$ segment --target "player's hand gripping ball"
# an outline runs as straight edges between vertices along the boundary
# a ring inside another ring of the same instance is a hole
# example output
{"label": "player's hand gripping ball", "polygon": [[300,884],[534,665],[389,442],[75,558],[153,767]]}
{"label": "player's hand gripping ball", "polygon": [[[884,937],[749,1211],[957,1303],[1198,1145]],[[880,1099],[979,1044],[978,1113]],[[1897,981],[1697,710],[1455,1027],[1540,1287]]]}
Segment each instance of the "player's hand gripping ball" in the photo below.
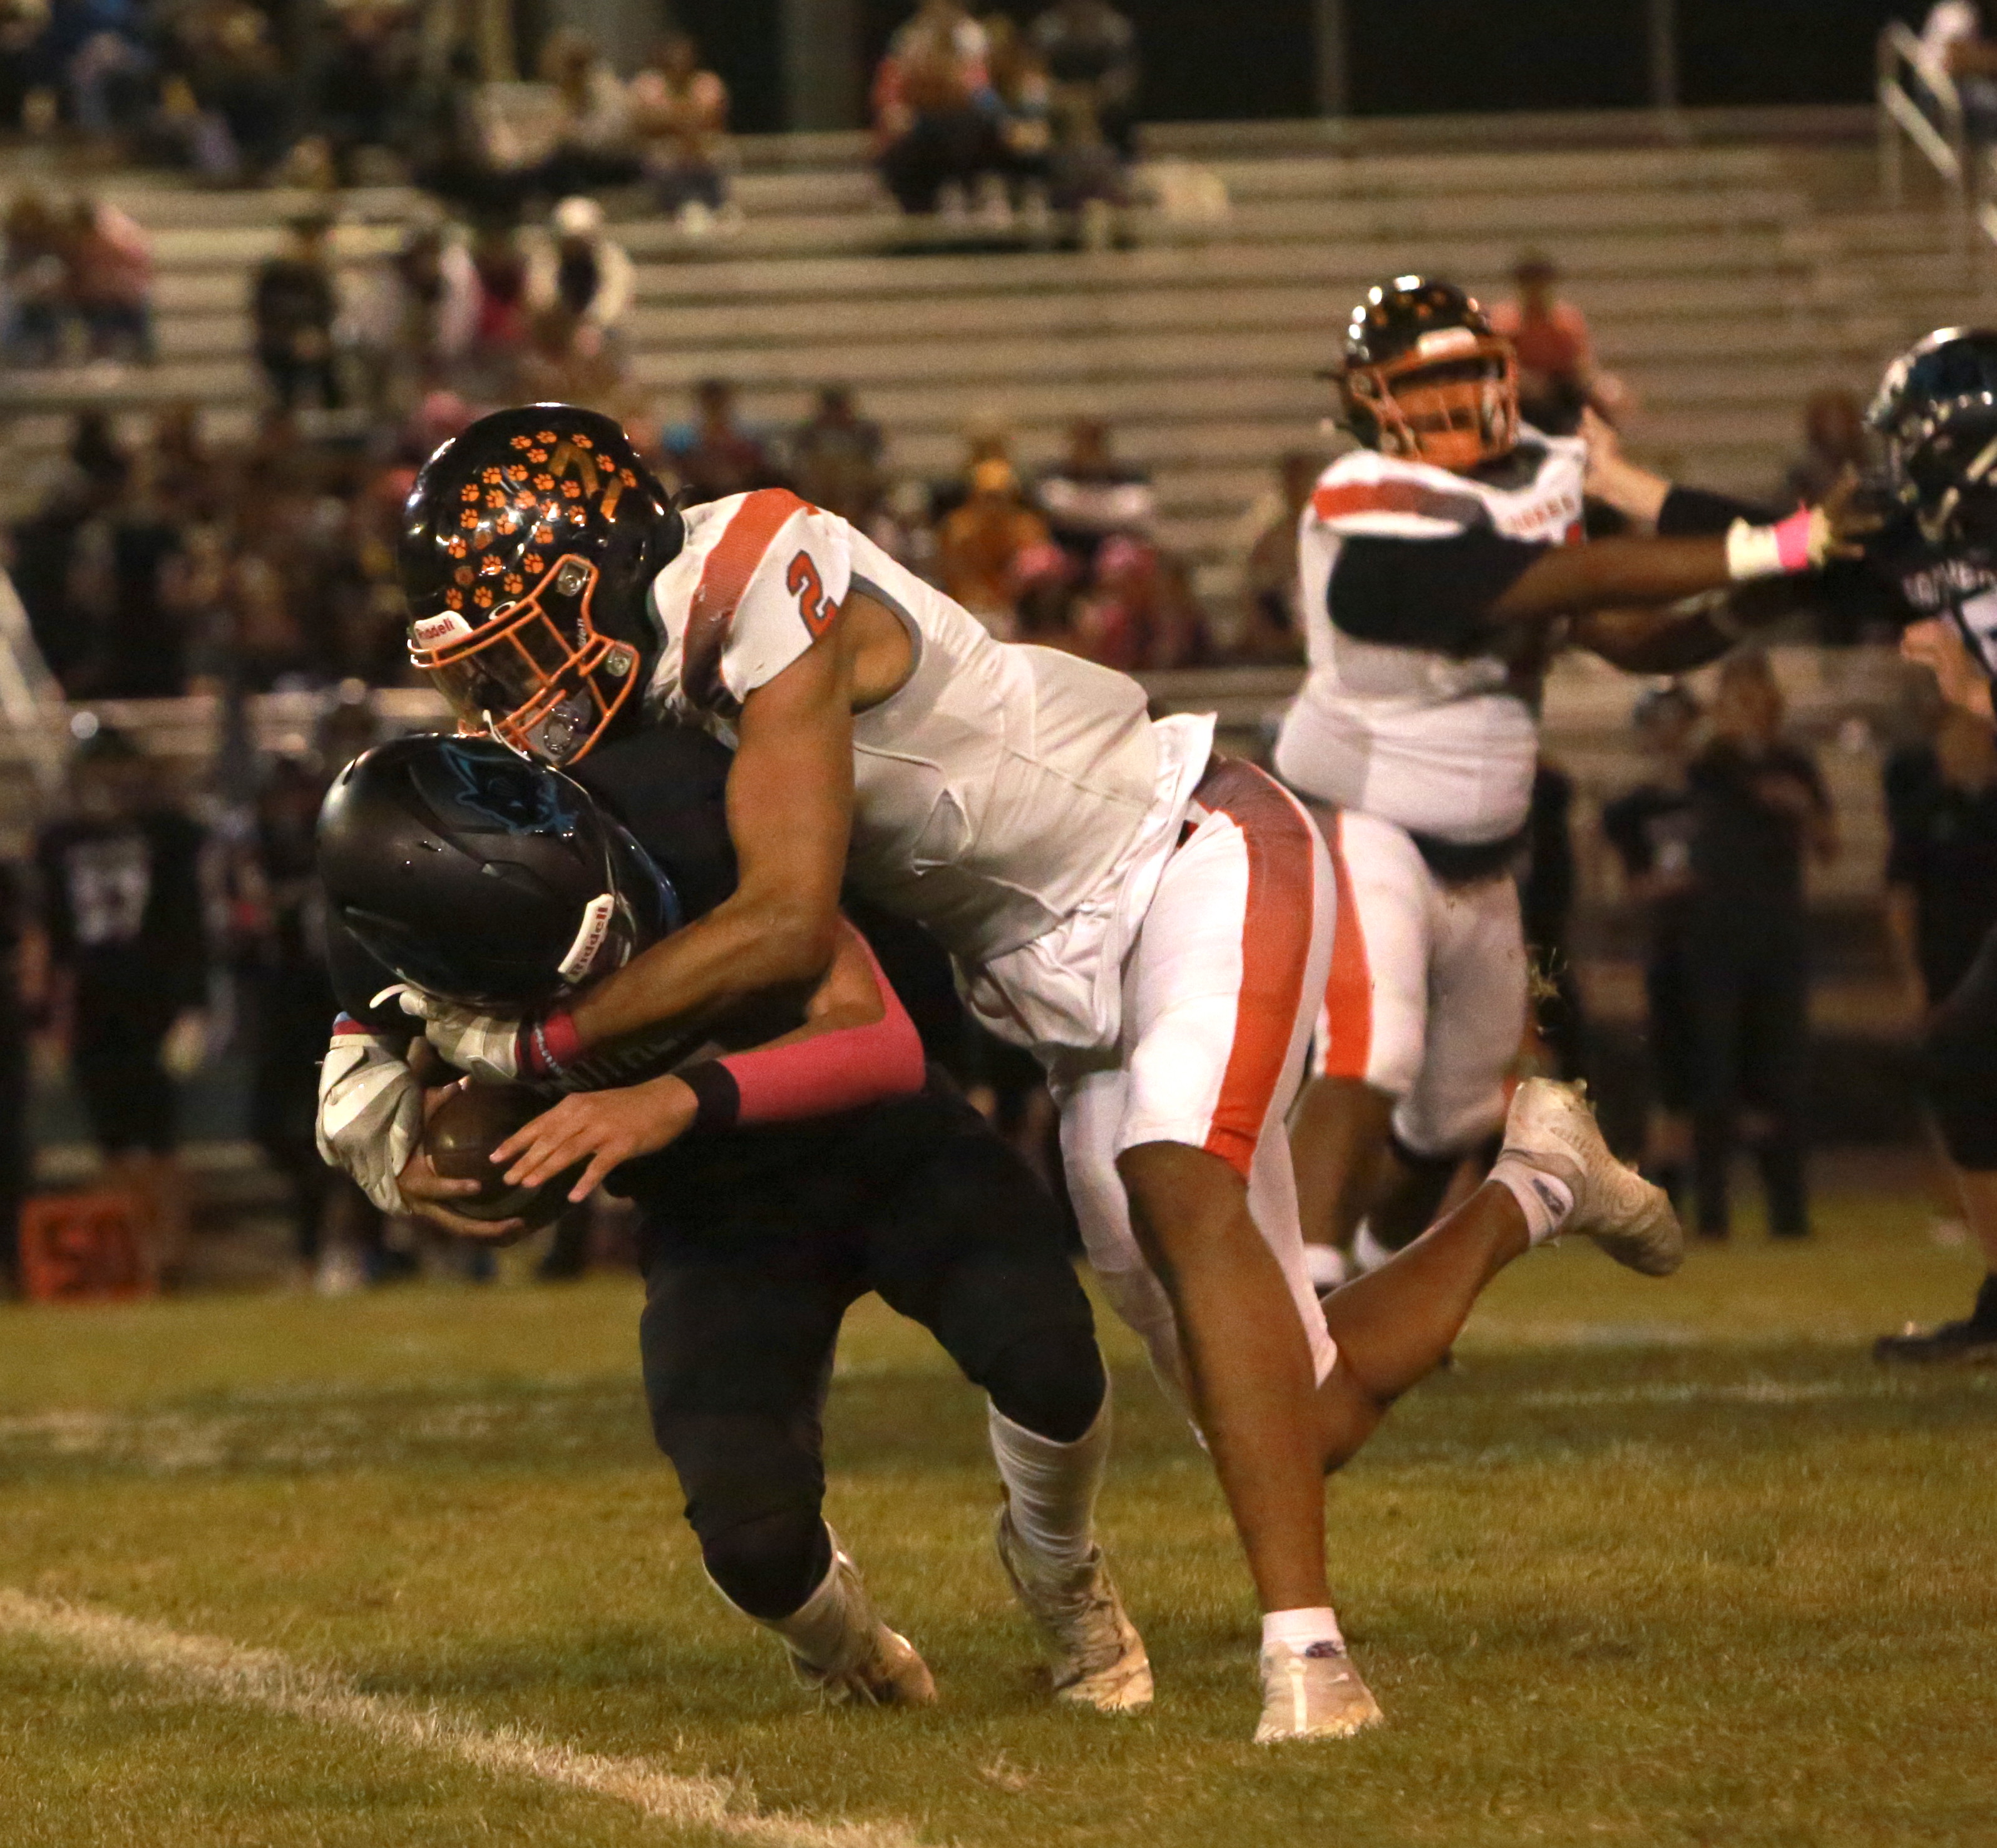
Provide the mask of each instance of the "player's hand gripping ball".
{"label": "player's hand gripping ball", "polygon": [[518,1218],[522,1226],[499,1242],[506,1243],[550,1223],[567,1208],[567,1195],[588,1164],[578,1164],[535,1188],[509,1188],[489,1158],[491,1150],[546,1109],[547,1102],[529,1088],[470,1081],[436,1107],[425,1127],[423,1146],[436,1174],[443,1179],[472,1179],[481,1183],[478,1192],[450,1201],[450,1210],[468,1219],[493,1223]]}

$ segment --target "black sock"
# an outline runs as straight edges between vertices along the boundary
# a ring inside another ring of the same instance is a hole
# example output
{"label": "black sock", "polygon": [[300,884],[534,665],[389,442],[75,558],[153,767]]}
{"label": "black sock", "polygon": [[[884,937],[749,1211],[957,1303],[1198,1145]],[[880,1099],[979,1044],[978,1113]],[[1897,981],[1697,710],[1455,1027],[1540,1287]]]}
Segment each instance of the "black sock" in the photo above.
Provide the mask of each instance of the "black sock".
{"label": "black sock", "polygon": [[1971,1326],[1979,1329],[1997,1331],[1997,1271],[1986,1275],[1979,1288],[1975,1305],[1968,1319]]}

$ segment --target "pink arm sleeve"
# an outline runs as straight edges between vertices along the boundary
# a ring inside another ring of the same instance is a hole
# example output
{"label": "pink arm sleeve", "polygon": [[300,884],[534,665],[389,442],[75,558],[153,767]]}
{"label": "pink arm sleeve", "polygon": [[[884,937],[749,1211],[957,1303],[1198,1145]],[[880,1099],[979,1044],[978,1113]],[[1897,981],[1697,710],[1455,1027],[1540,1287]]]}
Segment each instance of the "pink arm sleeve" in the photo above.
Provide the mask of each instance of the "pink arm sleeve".
{"label": "pink arm sleeve", "polygon": [[700,1097],[702,1126],[719,1127],[790,1121],[840,1112],[922,1089],[926,1076],[924,1051],[915,1026],[868,946],[868,957],[885,1008],[881,1019],[864,1026],[835,1029],[788,1043],[727,1055],[695,1073],[683,1073]]}

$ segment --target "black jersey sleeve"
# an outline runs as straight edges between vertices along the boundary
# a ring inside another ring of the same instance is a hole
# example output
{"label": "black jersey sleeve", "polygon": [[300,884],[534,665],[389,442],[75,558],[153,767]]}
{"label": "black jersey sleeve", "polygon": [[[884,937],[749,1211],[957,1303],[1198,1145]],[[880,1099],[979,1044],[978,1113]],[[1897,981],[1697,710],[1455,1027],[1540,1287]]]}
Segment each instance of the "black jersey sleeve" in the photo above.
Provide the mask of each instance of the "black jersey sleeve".
{"label": "black jersey sleeve", "polygon": [[1674,485],[1670,490],[1658,514],[1655,530],[1661,537],[1691,537],[1723,535],[1737,519],[1754,524],[1768,523],[1772,517],[1768,511],[1707,490]]}
{"label": "black jersey sleeve", "polygon": [[1553,548],[1548,543],[1516,540],[1481,527],[1444,538],[1416,540],[1357,535],[1342,541],[1329,584],[1329,612],[1335,628],[1358,640],[1465,657],[1482,651],[1494,639],[1493,607],[1535,560]]}
{"label": "black jersey sleeve", "polygon": [[736,859],[726,819],[725,791],[733,754],[715,739],[694,727],[669,724],[648,725],[589,753],[571,773],[627,829],[672,881],[689,921],[712,909],[734,891],[737,879]]}

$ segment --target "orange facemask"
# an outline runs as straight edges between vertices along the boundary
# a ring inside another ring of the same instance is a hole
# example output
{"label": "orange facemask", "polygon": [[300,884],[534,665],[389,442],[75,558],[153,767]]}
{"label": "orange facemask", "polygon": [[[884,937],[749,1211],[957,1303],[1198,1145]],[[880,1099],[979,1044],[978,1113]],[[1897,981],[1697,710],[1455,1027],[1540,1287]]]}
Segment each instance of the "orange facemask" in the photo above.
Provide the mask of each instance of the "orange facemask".
{"label": "orange facemask", "polygon": [[543,763],[560,767],[577,762],[594,746],[634,690],[640,661],[636,650],[597,631],[590,607],[599,574],[587,560],[571,554],[562,557],[525,595],[476,628],[451,612],[419,619],[414,626],[409,653],[413,666],[432,677],[467,731],[489,732],[509,746]]}
{"label": "orange facemask", "polygon": [[1519,422],[1516,357],[1509,340],[1456,326],[1426,334],[1406,353],[1381,365],[1352,367],[1340,379],[1350,417],[1357,423],[1371,422],[1378,432],[1374,444],[1382,453],[1461,473],[1508,453],[1516,446]]}

